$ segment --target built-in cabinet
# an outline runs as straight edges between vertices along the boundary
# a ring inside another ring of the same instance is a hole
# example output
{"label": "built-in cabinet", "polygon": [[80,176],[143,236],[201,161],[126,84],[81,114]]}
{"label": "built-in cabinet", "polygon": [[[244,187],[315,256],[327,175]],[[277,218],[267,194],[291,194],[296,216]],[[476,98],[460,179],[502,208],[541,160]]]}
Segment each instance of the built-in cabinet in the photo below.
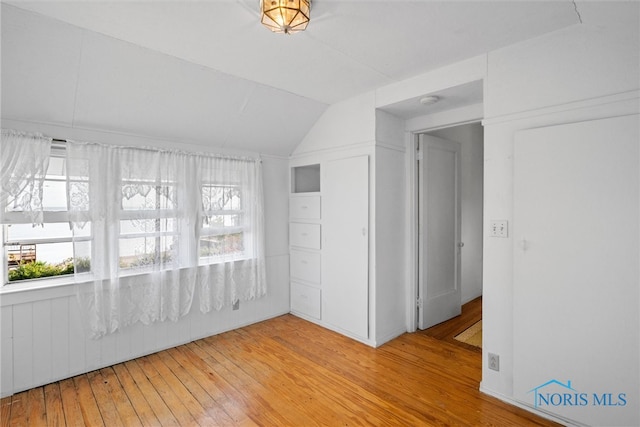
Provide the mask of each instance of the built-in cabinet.
{"label": "built-in cabinet", "polygon": [[289,216],[290,268],[291,288],[290,293],[292,313],[317,320],[321,320],[321,275],[322,257],[321,248],[322,224],[320,182],[320,164],[314,164],[291,168],[291,192],[289,206]]}
{"label": "built-in cabinet", "polygon": [[369,334],[369,155],[361,155],[352,157],[333,159],[314,164],[295,166],[291,168],[290,218],[290,249],[291,313],[366,342]]}

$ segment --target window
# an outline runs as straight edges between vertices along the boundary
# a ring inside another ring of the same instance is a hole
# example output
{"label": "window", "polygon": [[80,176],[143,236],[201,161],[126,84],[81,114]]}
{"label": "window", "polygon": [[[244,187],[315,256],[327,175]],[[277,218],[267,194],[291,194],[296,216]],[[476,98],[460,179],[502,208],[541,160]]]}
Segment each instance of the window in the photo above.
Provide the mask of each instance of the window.
{"label": "window", "polygon": [[[224,179],[211,179],[215,166],[206,163],[207,178],[200,178],[199,186],[182,186],[174,179],[168,179],[173,173],[163,173],[161,178],[151,176],[146,169],[123,167],[118,178],[119,184],[116,247],[119,275],[130,275],[152,270],[177,268],[193,265],[208,265],[253,257],[252,222],[251,213],[247,212],[245,199],[250,193],[235,166],[217,169],[224,170]],[[3,241],[6,271],[5,283],[28,279],[38,279],[80,272],[91,273],[92,249],[101,248],[110,238],[103,229],[96,233],[91,226],[91,203],[100,203],[97,188],[103,181],[91,182],[92,160],[85,153],[75,158],[75,166],[68,170],[65,146],[59,146],[52,149],[42,191],[43,225],[34,227],[29,216],[17,206],[7,206],[3,228]],[[189,198],[179,192],[191,191],[200,188],[198,198],[199,226],[194,239],[189,236],[188,213],[182,205]],[[98,249],[101,264],[106,253]],[[186,245],[196,245],[195,250],[184,250]],[[86,215],[87,221],[78,221]]]}
{"label": "window", "polygon": [[122,180],[121,215],[119,241],[119,267],[123,270],[135,270],[153,268],[166,268],[179,261],[175,255],[175,249],[179,239],[178,214],[176,203],[176,192],[175,183],[166,181],[158,182],[137,179],[139,180]]}
{"label": "window", "polygon": [[[74,234],[70,226],[67,198],[67,178],[65,168],[66,163],[63,150],[57,149],[52,151],[43,185],[42,197],[43,215],[43,225],[33,227],[31,218],[15,203],[7,206],[3,228],[3,239],[4,257],[6,261],[6,282],[43,278],[90,271],[91,226],[86,226]],[[75,185],[86,185],[86,178],[75,178],[71,180]],[[76,248],[76,256],[74,256],[74,241]]]}
{"label": "window", "polygon": [[201,186],[202,206],[202,226],[200,231],[199,250],[200,264],[208,264],[224,260],[244,257],[245,249],[245,235],[247,226],[244,220],[244,213],[242,207],[242,191],[239,185],[219,185],[207,183]]}

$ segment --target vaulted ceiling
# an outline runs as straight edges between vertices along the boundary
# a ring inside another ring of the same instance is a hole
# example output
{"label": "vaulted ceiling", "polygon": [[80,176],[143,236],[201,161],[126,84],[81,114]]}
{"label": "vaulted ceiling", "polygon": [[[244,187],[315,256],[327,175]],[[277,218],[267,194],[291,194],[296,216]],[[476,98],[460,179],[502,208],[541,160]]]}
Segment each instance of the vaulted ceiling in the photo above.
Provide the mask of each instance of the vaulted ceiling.
{"label": "vaulted ceiling", "polygon": [[314,0],[308,30],[292,36],[271,33],[259,24],[257,0],[177,1],[2,1],[2,118],[57,124],[63,126],[128,133],[280,155],[290,154],[329,104],[433,69],[580,22],[577,7],[572,1],[352,1]]}

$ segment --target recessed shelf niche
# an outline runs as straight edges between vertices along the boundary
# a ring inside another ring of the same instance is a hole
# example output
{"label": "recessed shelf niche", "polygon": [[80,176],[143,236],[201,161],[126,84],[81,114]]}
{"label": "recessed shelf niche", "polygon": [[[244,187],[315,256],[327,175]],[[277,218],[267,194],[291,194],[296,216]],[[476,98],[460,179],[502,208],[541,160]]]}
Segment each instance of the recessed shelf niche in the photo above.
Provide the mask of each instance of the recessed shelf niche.
{"label": "recessed shelf niche", "polygon": [[320,192],[320,164],[309,165],[293,167],[291,171],[291,189],[292,193],[299,193]]}

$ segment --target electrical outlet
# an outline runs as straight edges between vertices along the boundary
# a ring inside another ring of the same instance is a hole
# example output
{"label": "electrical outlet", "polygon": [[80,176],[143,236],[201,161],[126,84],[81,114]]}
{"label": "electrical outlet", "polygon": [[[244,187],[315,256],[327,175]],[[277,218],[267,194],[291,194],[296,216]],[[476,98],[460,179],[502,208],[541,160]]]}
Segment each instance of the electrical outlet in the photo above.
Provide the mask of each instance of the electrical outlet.
{"label": "electrical outlet", "polygon": [[239,310],[240,301],[238,300],[237,300],[233,303],[232,310]]}
{"label": "electrical outlet", "polygon": [[499,361],[499,355],[494,354],[492,353],[488,353],[488,365],[489,369],[496,371],[499,371],[500,364]]}
{"label": "electrical outlet", "polygon": [[508,220],[492,220],[490,223],[490,236],[495,237],[500,237],[504,238],[508,237]]}

